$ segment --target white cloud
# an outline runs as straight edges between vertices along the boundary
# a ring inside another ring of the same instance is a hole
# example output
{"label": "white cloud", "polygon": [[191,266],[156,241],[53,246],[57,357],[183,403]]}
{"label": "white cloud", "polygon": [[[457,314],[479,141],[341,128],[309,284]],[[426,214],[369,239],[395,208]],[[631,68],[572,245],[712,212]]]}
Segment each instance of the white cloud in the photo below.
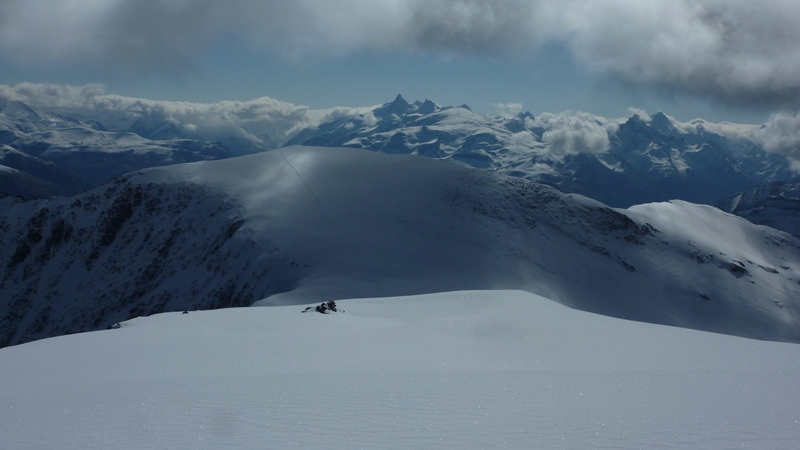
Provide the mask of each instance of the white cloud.
{"label": "white cloud", "polygon": [[71,86],[65,85],[22,83],[14,86],[0,85],[0,98],[21,101],[32,106],[52,110],[65,110],[73,114],[98,121],[111,130],[127,130],[138,120],[169,121],[194,130],[200,137],[211,140],[221,137],[234,136],[245,137],[249,140],[257,142],[266,136],[281,143],[304,128],[316,126],[322,123],[344,117],[357,117],[369,124],[376,122],[370,107],[357,108],[339,107],[323,110],[312,110],[305,106],[300,106],[266,97],[248,101],[224,101],[216,103],[202,103],[159,101],[127,97],[105,93],[102,85]]}
{"label": "white cloud", "polygon": [[638,108],[632,107],[628,107],[628,111],[631,115],[635,115],[639,116],[640,119],[647,123],[651,122],[651,117],[645,110]]}
{"label": "white cloud", "polygon": [[542,141],[550,145],[549,152],[557,155],[587,153],[601,153],[607,151],[610,145],[609,132],[615,132],[619,124],[601,117],[581,112],[567,112],[558,114],[542,113],[529,123],[532,127],[541,128],[545,130],[542,136]]}
{"label": "white cloud", "polygon": [[761,128],[754,133],[755,140],[762,144],[766,150],[786,155],[792,163],[794,169],[800,172],[800,113],[778,112],[771,115]]}
{"label": "white cloud", "polygon": [[515,103],[512,102],[508,103],[495,103],[493,104],[497,109],[499,115],[506,118],[512,118],[518,115],[523,109],[523,105],[520,103]]}

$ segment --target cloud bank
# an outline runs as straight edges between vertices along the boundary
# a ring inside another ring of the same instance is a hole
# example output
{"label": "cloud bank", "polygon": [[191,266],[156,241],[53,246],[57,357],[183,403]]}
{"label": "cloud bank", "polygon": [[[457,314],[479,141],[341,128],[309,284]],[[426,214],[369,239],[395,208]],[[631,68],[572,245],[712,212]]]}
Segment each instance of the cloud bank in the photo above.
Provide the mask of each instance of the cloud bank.
{"label": "cloud bank", "polygon": [[22,83],[14,86],[0,85],[0,99],[21,101],[35,108],[43,108],[49,111],[67,111],[72,115],[98,121],[111,131],[127,131],[137,122],[158,124],[168,122],[203,139],[211,140],[239,138],[269,147],[281,144],[303,129],[344,117],[359,117],[368,122],[375,120],[370,107],[355,108],[339,107],[322,110],[315,110],[266,97],[243,102],[239,101],[226,101],[215,103],[204,103],[160,101],[106,94],[102,85],[71,86],[65,85]]}
{"label": "cloud bank", "polygon": [[135,0],[98,1],[94,0],[8,0],[0,3],[0,58],[18,65],[85,65],[98,70],[180,70],[191,65],[192,58],[227,40],[246,46],[251,51],[272,53],[295,59],[341,56],[359,52],[423,52],[447,56],[480,54],[533,55],[544,44],[555,43],[569,49],[578,63],[600,72],[615,75],[627,81],[701,95],[732,104],[756,104],[776,107],[800,108],[800,2],[789,0],[754,2],[750,0],[662,0],[654,3],[635,0],[412,0],[295,0],[290,2]]}
{"label": "cloud bank", "polygon": [[596,71],[612,74],[628,81],[702,95],[729,103],[800,108],[800,2],[789,0],[755,2],[748,0],[662,0],[654,3],[635,0],[567,0],[556,2],[540,0],[329,0],[297,0],[290,2],[134,0],[99,1],[91,0],[7,0],[0,4],[0,54],[4,60],[23,65],[56,64],[83,64],[109,70],[151,69],[183,67],[208,46],[233,38],[254,50],[296,58],[334,57],[357,52],[423,52],[446,55],[477,54],[534,55],[543,44],[556,43],[570,50],[576,61]]}

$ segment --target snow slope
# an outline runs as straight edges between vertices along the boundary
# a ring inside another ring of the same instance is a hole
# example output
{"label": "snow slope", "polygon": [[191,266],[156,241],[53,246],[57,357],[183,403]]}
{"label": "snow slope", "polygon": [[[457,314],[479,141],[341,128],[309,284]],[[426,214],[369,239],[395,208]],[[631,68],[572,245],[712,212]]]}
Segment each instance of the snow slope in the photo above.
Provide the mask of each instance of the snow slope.
{"label": "snow slope", "polygon": [[250,305],[285,305],[344,298],[394,296],[469,289],[523,289],[579,309],[625,318],[772,340],[800,342],[800,245],[796,238],[708,207],[676,202],[617,211],[589,199],[516,178],[407,155],[388,155],[357,149],[296,147],[244,157],[150,169],[77,196],[41,201],[0,200],[0,236],[5,244],[0,249],[0,344],[9,345],[44,337],[102,328],[114,322],[159,312]]}
{"label": "snow slope", "polygon": [[0,449],[175,448],[602,448],[796,448],[800,439],[800,389],[800,346],[747,339],[610,318],[569,309],[541,297],[517,291],[443,293],[406,298],[343,300],[338,305],[347,312],[327,315],[300,313],[302,307],[238,308],[214,311],[164,314],[123,322],[119,329],[61,337],[0,349]]}
{"label": "snow slope", "polygon": [[754,223],[768,226],[786,231],[796,236],[800,236],[800,183],[777,182],[766,186],[761,186],[752,190],[740,193],[718,202],[715,206],[725,211],[741,216]]}

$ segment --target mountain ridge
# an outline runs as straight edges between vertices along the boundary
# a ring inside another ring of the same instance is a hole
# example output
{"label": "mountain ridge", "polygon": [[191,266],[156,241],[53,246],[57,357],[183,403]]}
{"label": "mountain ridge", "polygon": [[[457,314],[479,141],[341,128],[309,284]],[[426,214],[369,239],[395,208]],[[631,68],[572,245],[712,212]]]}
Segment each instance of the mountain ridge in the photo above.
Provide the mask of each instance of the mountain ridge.
{"label": "mountain ridge", "polygon": [[772,340],[799,342],[800,243],[794,237],[706,207],[680,202],[646,205],[628,210],[613,209],[593,200],[521,179],[407,155],[386,155],[361,149],[294,147],[244,157],[155,168],[132,174],[83,194],[51,200],[27,201],[11,197],[1,198],[0,235],[6,244],[0,251],[0,294],[9,301],[0,307],[0,331],[3,346],[54,335],[96,329],[132,317],[167,311],[237,306],[302,304],[331,299],[400,295],[469,289],[524,289],[576,308],[613,316]]}

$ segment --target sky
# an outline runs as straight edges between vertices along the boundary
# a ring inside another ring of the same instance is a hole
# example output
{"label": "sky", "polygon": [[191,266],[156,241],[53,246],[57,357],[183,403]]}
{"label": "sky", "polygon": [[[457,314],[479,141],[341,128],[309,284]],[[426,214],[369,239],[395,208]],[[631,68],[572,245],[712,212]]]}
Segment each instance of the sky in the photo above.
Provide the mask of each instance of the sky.
{"label": "sky", "polygon": [[467,104],[476,111],[494,113],[508,105],[533,112],[583,111],[607,117],[629,117],[629,107],[653,112],[661,110],[684,122],[697,117],[713,121],[756,123],[784,119],[792,132],[800,127],[800,3],[795,0],[662,0],[655,2],[632,0],[328,0],[257,1],[169,0],[0,0],[0,84],[11,86],[24,82],[74,85],[101,84],[107,93],[159,100],[209,102],[267,97],[316,109],[344,106],[358,107],[388,103],[400,92],[408,101],[430,99],[443,106]]}

